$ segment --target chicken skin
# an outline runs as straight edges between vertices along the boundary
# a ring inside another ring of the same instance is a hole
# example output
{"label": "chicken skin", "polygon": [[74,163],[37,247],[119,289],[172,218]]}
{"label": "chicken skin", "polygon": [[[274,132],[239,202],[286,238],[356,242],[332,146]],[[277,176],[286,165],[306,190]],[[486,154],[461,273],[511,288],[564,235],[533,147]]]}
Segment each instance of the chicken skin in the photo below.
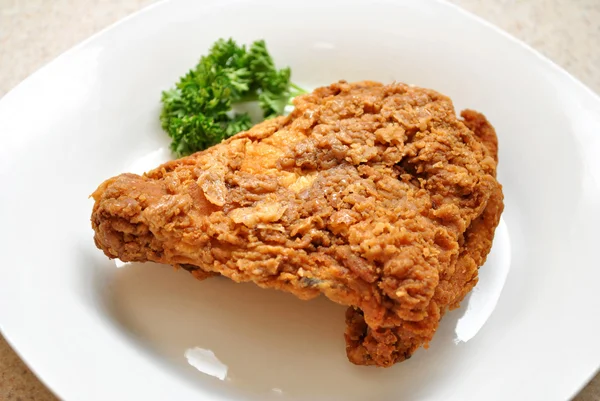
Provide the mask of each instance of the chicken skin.
{"label": "chicken skin", "polygon": [[127,173],[107,180],[92,194],[95,201],[91,220],[97,246],[110,258],[139,262],[152,261],[184,268],[199,280],[218,274],[239,282],[253,282],[262,287],[287,291],[306,301],[321,294],[347,307],[345,340],[348,359],[355,364],[387,367],[404,360],[431,340],[445,311],[455,308],[478,281],[478,268],[485,262],[504,206],[501,185],[496,181],[497,143],[495,131],[482,114],[467,109],[459,119],[449,98],[436,92],[399,83],[385,85],[375,82],[348,83],[341,81],[295,99],[295,110],[288,116],[268,120],[205,151],[167,163],[141,176]]}

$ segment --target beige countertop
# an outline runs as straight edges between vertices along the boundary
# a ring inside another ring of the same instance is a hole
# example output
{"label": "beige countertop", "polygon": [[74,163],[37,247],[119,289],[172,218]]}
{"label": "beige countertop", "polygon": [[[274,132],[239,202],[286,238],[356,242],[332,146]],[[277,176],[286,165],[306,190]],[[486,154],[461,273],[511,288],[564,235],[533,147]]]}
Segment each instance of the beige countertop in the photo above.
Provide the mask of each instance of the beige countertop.
{"label": "beige countertop", "polygon": [[[115,21],[153,2],[153,0],[0,0],[0,98],[31,73],[77,43]],[[594,90],[600,93],[600,0],[451,0],[507,31],[540,51]],[[0,336],[0,400],[30,400],[43,401],[56,399],[36,378]],[[600,400],[600,373],[574,400],[579,401]]]}

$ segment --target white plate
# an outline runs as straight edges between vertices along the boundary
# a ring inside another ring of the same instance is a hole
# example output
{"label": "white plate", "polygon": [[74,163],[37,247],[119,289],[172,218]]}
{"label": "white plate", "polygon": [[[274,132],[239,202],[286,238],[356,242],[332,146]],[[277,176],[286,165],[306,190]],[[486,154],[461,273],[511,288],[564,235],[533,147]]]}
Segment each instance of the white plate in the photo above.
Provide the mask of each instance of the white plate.
{"label": "white plate", "polygon": [[[2,332],[35,372],[64,400],[327,399],[343,400],[563,400],[573,395],[596,370],[600,361],[600,265],[598,253],[600,210],[600,99],[548,60],[484,22],[452,6],[434,1],[348,1],[210,0],[159,3],[101,33],[40,70],[0,101],[0,241],[3,257],[0,269],[0,321]],[[224,279],[194,281],[186,272],[152,266],[134,265],[119,269],[94,247],[89,220],[91,204],[87,197],[103,179],[124,171],[157,163],[169,141],[158,125],[160,92],[173,84],[218,37],[231,37],[245,42],[264,37],[278,64],[293,67],[294,80],[309,87],[344,79],[398,80],[433,88],[454,98],[457,109],[471,107],[484,112],[498,129],[500,144],[500,179],[505,188],[506,208],[489,261],[481,270],[481,282],[462,308],[447,315],[429,350],[419,350],[412,359],[387,370],[353,366],[345,359],[343,335],[343,308],[324,299],[304,303],[287,294],[232,283]]]}

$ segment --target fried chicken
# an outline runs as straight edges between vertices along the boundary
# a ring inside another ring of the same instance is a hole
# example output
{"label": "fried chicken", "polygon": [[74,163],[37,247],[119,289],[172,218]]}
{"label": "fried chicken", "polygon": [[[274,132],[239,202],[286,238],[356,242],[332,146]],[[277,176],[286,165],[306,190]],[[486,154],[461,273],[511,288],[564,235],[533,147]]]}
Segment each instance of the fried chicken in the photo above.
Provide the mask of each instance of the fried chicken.
{"label": "fried chicken", "polygon": [[152,261],[183,267],[198,279],[220,274],[238,282],[253,282],[260,286],[289,292],[304,300],[323,294],[336,303],[349,306],[346,315],[346,348],[349,361],[361,365],[389,366],[409,358],[416,349],[429,343],[445,311],[455,308],[477,282],[478,269],[486,260],[503,207],[502,189],[496,179],[497,141],[494,129],[481,113],[466,111],[458,119],[450,99],[434,91],[396,83],[387,86],[374,82],[347,83],[342,81],[295,99],[295,110],[288,116],[268,120],[207,150],[165,164],[141,176],[127,173],[107,180],[92,194],[95,201],[92,217],[96,245],[110,258],[139,262]]}

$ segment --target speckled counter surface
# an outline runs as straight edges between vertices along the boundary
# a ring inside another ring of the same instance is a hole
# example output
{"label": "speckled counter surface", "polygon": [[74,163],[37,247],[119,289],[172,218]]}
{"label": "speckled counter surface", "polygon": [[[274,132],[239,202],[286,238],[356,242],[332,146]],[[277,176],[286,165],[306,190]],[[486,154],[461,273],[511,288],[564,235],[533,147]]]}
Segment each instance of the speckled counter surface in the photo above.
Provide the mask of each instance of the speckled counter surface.
{"label": "speckled counter surface", "polygon": [[[0,0],[0,96],[5,94],[31,73],[77,43],[115,21],[153,2],[148,0]],[[567,70],[595,91],[600,93],[600,0],[450,0],[484,18],[534,47]],[[11,400],[30,400],[43,401],[56,399],[36,378],[0,335],[0,401]],[[600,374],[574,399],[578,401],[600,401]]]}

